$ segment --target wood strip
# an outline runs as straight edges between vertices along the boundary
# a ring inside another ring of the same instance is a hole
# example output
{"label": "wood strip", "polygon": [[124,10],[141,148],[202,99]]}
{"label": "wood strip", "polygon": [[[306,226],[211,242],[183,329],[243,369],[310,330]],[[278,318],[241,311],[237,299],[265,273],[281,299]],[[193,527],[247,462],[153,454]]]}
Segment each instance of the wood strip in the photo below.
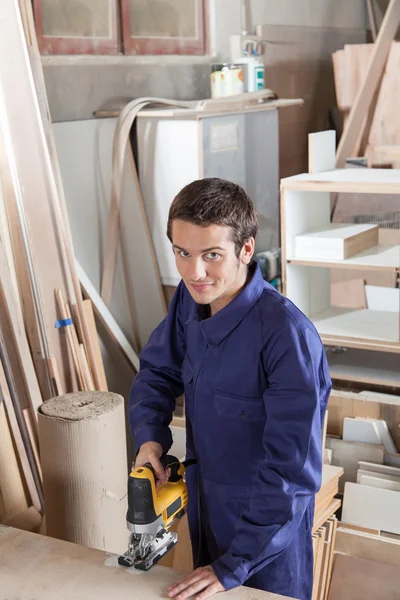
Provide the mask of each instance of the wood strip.
{"label": "wood strip", "polygon": [[0,362],[0,391],[3,398],[8,419],[19,458],[21,463],[22,469],[29,492],[33,506],[40,512],[42,510],[42,506],[35,483],[24,444],[18,424],[11,398],[2,363]]}
{"label": "wood strip", "polygon": [[37,437],[37,409],[42,403],[42,397],[26,334],[23,316],[16,295],[10,270],[12,266],[1,236],[0,236],[0,308],[1,322],[8,353],[11,357],[11,346],[15,360],[12,361],[13,368],[18,369],[18,383],[17,388],[20,395],[27,399],[29,408],[33,421],[34,430]]}
{"label": "wood strip", "polygon": [[82,287],[83,291],[92,302],[97,315],[111,337],[118,345],[129,362],[137,373],[139,370],[139,358],[132,348],[127,339],[111,314],[109,310],[97,292],[84,271],[81,266],[77,262],[77,269]]}
{"label": "wood strip", "polygon": [[93,380],[92,375],[90,371],[86,353],[84,344],[79,344],[79,353],[80,367],[82,371],[84,377],[85,385],[85,389],[89,391],[95,391],[95,386]]}
{"label": "wood strip", "polygon": [[22,411],[28,433],[36,464],[36,467],[42,483],[42,474],[40,461],[38,449],[39,447],[37,436],[34,429],[30,412],[27,408]]}
{"label": "wood strip", "polygon": [[393,40],[398,28],[400,21],[400,0],[391,0],[388,7],[375,43],[367,74],[360,88],[355,101],[351,109],[336,155],[336,167],[344,167],[346,159],[350,156],[359,136],[361,132],[362,126],[368,114],[369,108],[372,102],[384,69],[390,48],[390,45]]}
{"label": "wood strip", "polygon": [[47,98],[40,53],[38,47],[31,3],[27,3],[25,7],[30,36],[25,42],[30,44],[27,49],[30,59],[29,69],[32,73],[38,106],[41,114],[40,133],[45,146],[44,157],[49,177],[49,186],[52,201],[51,212],[54,217],[53,225],[59,248],[62,265],[61,272],[64,276],[65,286],[54,285],[53,289],[60,287],[67,292],[67,297],[78,306],[79,329],[83,332],[83,339],[88,355],[91,369],[96,386],[99,387],[99,380],[89,333],[83,309],[80,285],[76,270],[71,231],[70,230],[65,198],[52,127],[50,113]]}
{"label": "wood strip", "polygon": [[[28,329],[34,360],[43,366],[43,360],[53,356],[59,364],[68,364],[68,359],[58,342],[58,335],[54,328],[56,313],[53,290],[58,287],[65,289],[70,288],[70,279],[65,259],[53,218],[57,204],[54,200],[54,178],[49,158],[39,104],[43,98],[37,95],[22,23],[17,1],[5,0],[2,4],[2,35],[0,39],[0,56],[4,61],[0,66],[1,95],[0,123],[7,157],[12,176],[14,194],[7,195],[9,214],[12,221],[12,230],[20,249],[30,250],[31,256],[16,253],[26,264],[20,264],[21,273],[19,279],[24,299],[24,312],[28,316],[31,329]],[[42,387],[48,396],[53,392],[49,383],[43,378]],[[33,269],[38,288],[31,290],[30,275]],[[12,63],[5,58],[10,52],[14,55]],[[36,320],[42,313],[44,324]],[[25,109],[21,110],[21,98]]]}
{"label": "wood strip", "polygon": [[92,302],[90,298],[83,300],[83,306],[86,318],[92,341],[93,348],[100,380],[100,391],[108,391],[108,386],[101,351],[95,320]]}
{"label": "wood strip", "polygon": [[[85,384],[81,367],[80,361],[78,357],[79,349],[79,344],[74,326],[73,324],[63,327],[65,332],[70,349],[79,383],[80,390],[85,390]],[[66,305],[62,290],[60,289],[55,290],[55,294],[62,321],[63,320],[71,319],[71,314],[68,309],[68,305]]]}
{"label": "wood strip", "polygon": [[327,572],[326,585],[325,589],[324,600],[328,599],[332,575],[333,566],[334,552],[336,545],[336,539],[338,522],[335,517],[333,520],[333,526],[331,546]]}
{"label": "wood strip", "polygon": [[0,399],[0,522],[3,523],[17,514],[28,508],[28,505],[16,455],[14,450],[12,438],[3,402]]}

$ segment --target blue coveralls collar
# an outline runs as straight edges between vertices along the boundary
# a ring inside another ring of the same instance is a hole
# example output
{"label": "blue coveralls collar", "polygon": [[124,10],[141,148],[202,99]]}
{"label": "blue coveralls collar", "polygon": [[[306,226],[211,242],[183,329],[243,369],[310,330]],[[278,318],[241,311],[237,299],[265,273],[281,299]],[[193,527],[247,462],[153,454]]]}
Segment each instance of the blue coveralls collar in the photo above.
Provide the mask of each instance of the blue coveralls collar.
{"label": "blue coveralls collar", "polygon": [[204,334],[207,338],[210,344],[215,346],[222,342],[243,319],[253,307],[260,297],[265,287],[265,284],[258,264],[253,260],[249,267],[252,274],[250,279],[244,289],[226,306],[211,317],[205,319],[205,307],[201,305],[194,303],[188,319],[187,324],[194,320],[201,321],[200,325]]}

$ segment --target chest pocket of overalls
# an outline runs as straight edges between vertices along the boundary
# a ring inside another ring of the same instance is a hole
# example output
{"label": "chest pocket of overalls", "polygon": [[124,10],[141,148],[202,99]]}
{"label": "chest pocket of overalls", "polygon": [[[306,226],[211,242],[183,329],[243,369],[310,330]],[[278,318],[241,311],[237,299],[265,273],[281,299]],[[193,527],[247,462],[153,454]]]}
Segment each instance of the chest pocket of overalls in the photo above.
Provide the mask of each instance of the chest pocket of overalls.
{"label": "chest pocket of overalls", "polygon": [[262,437],[266,420],[266,416],[263,398],[248,398],[222,392],[215,391],[214,396],[214,405],[216,417],[220,424],[220,429],[223,433],[218,440],[220,454],[228,456],[237,456],[237,454],[256,455],[260,452],[262,445]]}

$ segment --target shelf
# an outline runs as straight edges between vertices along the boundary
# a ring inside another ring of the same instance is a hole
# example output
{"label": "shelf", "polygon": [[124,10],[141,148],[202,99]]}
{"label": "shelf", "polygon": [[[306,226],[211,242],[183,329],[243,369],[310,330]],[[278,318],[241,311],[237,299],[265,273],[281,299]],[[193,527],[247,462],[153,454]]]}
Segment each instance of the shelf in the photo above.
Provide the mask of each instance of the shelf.
{"label": "shelf", "polygon": [[341,352],[334,351],[332,348],[326,348],[326,353],[332,379],[343,381],[348,381],[383,386],[387,387],[400,388],[400,371],[399,367],[400,361],[397,355],[389,353],[358,350],[360,349],[349,348]]}
{"label": "shelf", "polygon": [[377,245],[350,258],[342,260],[321,260],[310,258],[304,258],[288,257],[287,262],[298,265],[337,268],[354,268],[366,270],[400,270],[400,245],[393,246]]}
{"label": "shelf", "polygon": [[400,194],[400,170],[396,169],[370,169],[366,168],[352,169],[338,169],[319,173],[303,174],[287,178],[281,180],[281,184],[282,190],[293,190],[313,192],[314,191],[326,192],[351,193]]}
{"label": "shelf", "polygon": [[387,311],[374,311],[366,309],[353,310],[333,307],[331,307],[313,316],[312,315],[311,319],[324,342],[329,344],[329,338],[334,338],[336,345],[339,339],[343,341],[343,346],[347,340],[359,340],[361,343],[367,341],[373,346],[374,342],[378,345],[388,344],[393,349],[400,351],[399,331],[399,314]]}

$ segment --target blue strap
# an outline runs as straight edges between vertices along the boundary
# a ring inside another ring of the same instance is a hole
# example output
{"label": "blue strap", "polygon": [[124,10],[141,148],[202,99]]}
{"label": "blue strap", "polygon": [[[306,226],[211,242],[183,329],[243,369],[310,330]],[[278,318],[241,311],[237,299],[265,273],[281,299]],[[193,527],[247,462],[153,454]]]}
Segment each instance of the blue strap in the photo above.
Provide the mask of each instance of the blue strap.
{"label": "blue strap", "polygon": [[71,325],[73,325],[73,322],[71,318],[66,318],[68,319],[60,320],[56,321],[55,326],[57,328],[62,328]]}

